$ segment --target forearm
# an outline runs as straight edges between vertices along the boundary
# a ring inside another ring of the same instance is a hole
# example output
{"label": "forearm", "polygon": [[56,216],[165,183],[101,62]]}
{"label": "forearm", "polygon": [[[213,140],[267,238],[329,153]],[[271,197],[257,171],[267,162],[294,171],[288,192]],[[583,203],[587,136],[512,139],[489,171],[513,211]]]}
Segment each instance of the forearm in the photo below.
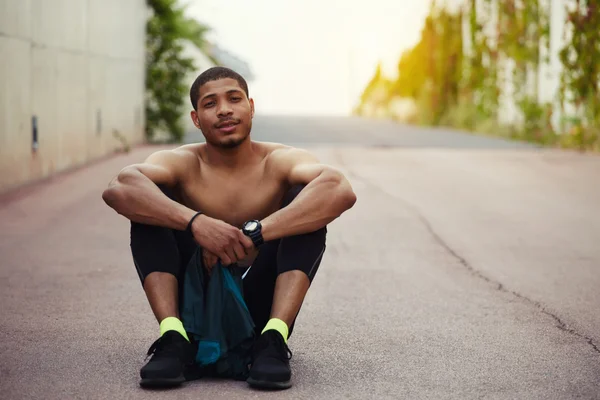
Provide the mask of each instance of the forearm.
{"label": "forearm", "polygon": [[161,226],[173,229],[184,230],[195,212],[181,204],[170,199],[148,178],[140,172],[134,169],[130,169],[122,172],[110,185],[104,192],[102,196],[105,202],[119,214],[124,216],[132,221],[145,224]]}
{"label": "forearm", "polygon": [[316,231],[330,223],[355,204],[356,198],[349,183],[344,179],[324,176],[314,180],[307,185],[288,206],[277,211],[261,221],[263,238],[268,241],[284,237]]}

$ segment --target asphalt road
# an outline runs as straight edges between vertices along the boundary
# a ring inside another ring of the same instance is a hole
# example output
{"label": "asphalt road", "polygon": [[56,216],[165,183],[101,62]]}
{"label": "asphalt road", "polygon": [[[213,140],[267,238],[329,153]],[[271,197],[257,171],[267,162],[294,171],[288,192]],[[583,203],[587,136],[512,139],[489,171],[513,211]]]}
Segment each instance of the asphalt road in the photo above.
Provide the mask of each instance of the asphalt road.
{"label": "asphalt road", "polygon": [[426,130],[358,119],[257,117],[253,138],[301,145],[347,173],[359,197],[356,206],[329,227],[328,250],[302,310],[291,341],[294,388],[284,392],[266,393],[249,389],[244,382],[198,380],[173,391],[147,392],[138,387],[138,375],[146,351],[159,332],[130,261],[128,223],[104,205],[99,195],[112,175],[129,163],[139,161],[158,148],[146,146],[0,198],[0,399],[187,399],[214,398],[349,399],[551,399],[600,399],[600,158],[440,130]]}

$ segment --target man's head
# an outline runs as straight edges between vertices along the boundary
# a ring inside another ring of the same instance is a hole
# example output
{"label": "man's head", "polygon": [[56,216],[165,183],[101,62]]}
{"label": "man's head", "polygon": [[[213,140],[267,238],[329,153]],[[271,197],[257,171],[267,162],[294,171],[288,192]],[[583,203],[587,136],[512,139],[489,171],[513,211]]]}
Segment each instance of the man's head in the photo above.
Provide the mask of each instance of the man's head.
{"label": "man's head", "polygon": [[214,67],[205,71],[196,78],[190,90],[190,99],[194,109],[191,113],[191,117],[196,127],[200,128],[208,143],[217,147],[228,148],[236,147],[249,137],[254,113],[254,105],[253,100],[249,98],[248,86],[244,78],[233,70],[223,67]]}

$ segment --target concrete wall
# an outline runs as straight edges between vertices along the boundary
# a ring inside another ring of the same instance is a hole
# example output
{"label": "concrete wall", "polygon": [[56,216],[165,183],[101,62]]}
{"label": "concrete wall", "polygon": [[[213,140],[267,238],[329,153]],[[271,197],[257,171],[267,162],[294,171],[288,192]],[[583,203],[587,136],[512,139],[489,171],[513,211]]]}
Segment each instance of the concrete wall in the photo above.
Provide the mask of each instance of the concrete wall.
{"label": "concrete wall", "polygon": [[[42,178],[71,167],[78,166],[112,152],[121,145],[113,136],[113,130],[118,130],[132,144],[143,141],[144,101],[144,60],[146,8],[144,0],[0,0],[0,191]],[[37,117],[39,143],[36,150],[32,145],[32,116]]]}

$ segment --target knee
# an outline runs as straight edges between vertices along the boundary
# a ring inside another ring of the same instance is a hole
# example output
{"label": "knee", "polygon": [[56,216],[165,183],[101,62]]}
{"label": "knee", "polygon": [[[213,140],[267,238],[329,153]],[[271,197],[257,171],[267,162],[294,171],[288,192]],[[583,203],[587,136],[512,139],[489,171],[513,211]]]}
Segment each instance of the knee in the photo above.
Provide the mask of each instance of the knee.
{"label": "knee", "polygon": [[327,228],[323,227],[315,231],[282,238],[278,247],[278,259],[285,264],[296,264],[295,260],[297,261],[301,260],[306,261],[299,264],[301,264],[314,260],[322,255],[326,249],[327,235]]}
{"label": "knee", "polygon": [[130,221],[130,246],[133,248],[142,249],[148,246],[159,246],[162,244],[173,240],[174,232],[169,228],[162,227],[162,226],[146,224],[133,221]]}

